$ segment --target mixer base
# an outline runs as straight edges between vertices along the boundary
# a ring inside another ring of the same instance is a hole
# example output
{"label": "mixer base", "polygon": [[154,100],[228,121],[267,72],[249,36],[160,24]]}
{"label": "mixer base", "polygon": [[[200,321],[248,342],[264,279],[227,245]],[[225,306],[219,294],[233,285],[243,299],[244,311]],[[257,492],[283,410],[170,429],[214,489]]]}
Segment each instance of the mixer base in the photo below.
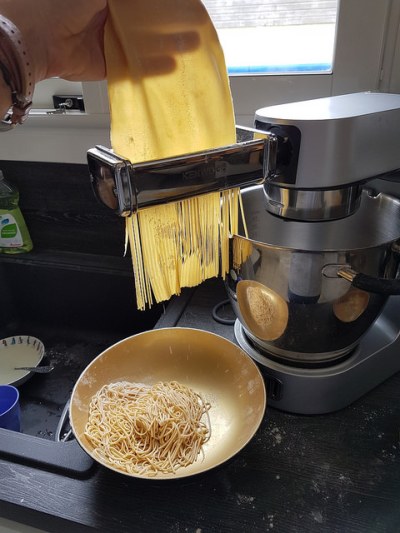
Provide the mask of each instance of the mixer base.
{"label": "mixer base", "polygon": [[239,320],[235,321],[235,336],[240,347],[259,364],[266,381],[269,406],[288,412],[300,414],[323,414],[339,410],[349,405],[400,370],[400,333],[397,325],[400,304],[397,298],[391,297],[380,316],[362,339],[351,355],[342,361],[331,365],[318,368],[295,367],[278,362],[257,350],[249,340]]}

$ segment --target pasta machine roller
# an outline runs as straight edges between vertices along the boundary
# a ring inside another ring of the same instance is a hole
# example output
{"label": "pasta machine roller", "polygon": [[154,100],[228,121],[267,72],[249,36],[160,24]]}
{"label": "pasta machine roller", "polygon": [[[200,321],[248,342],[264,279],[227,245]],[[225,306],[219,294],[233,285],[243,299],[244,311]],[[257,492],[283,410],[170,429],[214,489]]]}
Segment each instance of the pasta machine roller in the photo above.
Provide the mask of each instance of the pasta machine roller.
{"label": "pasta machine roller", "polygon": [[252,128],[237,127],[237,144],[176,157],[135,164],[106,147],[98,146],[88,150],[87,154],[90,177],[96,197],[105,205],[121,216],[128,216],[142,208],[180,200],[202,194],[255,184],[261,184],[268,178],[275,175],[280,141],[276,135],[265,132],[258,132]]}

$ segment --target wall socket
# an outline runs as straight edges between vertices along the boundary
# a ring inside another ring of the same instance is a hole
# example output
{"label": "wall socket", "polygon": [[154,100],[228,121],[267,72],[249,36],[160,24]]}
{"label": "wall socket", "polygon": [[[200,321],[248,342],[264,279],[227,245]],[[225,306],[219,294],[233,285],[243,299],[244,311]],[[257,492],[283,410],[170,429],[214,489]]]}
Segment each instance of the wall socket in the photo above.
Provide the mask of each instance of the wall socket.
{"label": "wall socket", "polygon": [[53,104],[55,109],[62,109],[66,111],[71,110],[76,110],[84,112],[85,110],[84,101],[83,96],[79,95],[53,95]]}

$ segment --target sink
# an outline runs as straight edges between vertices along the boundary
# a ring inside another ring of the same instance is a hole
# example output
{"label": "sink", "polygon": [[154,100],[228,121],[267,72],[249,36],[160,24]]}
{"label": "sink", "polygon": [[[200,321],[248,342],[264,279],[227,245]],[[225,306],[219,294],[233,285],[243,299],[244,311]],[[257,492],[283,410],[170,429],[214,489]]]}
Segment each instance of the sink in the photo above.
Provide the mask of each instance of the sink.
{"label": "sink", "polygon": [[47,468],[65,469],[74,472],[86,471],[91,463],[75,441],[56,442],[55,438],[62,414],[76,381],[83,370],[99,353],[112,344],[128,336],[153,328],[163,312],[163,305],[157,305],[146,311],[137,311],[135,304],[135,295],[132,270],[129,259],[71,253],[33,252],[17,256],[0,256],[0,292],[2,299],[0,310],[0,338],[16,335],[29,335],[39,338],[44,344],[46,352],[43,364],[52,363],[56,368],[49,374],[35,374],[26,382],[19,387],[21,410],[21,433],[0,429],[0,456]]}

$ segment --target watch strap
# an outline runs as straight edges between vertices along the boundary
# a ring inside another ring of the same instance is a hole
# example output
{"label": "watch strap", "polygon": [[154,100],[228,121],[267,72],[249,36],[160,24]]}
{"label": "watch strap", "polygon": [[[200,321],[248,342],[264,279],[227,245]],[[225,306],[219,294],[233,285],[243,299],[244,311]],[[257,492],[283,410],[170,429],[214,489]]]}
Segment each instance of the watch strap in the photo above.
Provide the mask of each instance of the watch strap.
{"label": "watch strap", "polygon": [[0,70],[4,78],[5,83],[9,86],[11,93],[11,107],[6,116],[1,123],[3,129],[7,129],[24,122],[27,117],[32,104],[32,99],[35,83],[33,65],[30,55],[20,32],[13,22],[3,16],[0,15]]}

